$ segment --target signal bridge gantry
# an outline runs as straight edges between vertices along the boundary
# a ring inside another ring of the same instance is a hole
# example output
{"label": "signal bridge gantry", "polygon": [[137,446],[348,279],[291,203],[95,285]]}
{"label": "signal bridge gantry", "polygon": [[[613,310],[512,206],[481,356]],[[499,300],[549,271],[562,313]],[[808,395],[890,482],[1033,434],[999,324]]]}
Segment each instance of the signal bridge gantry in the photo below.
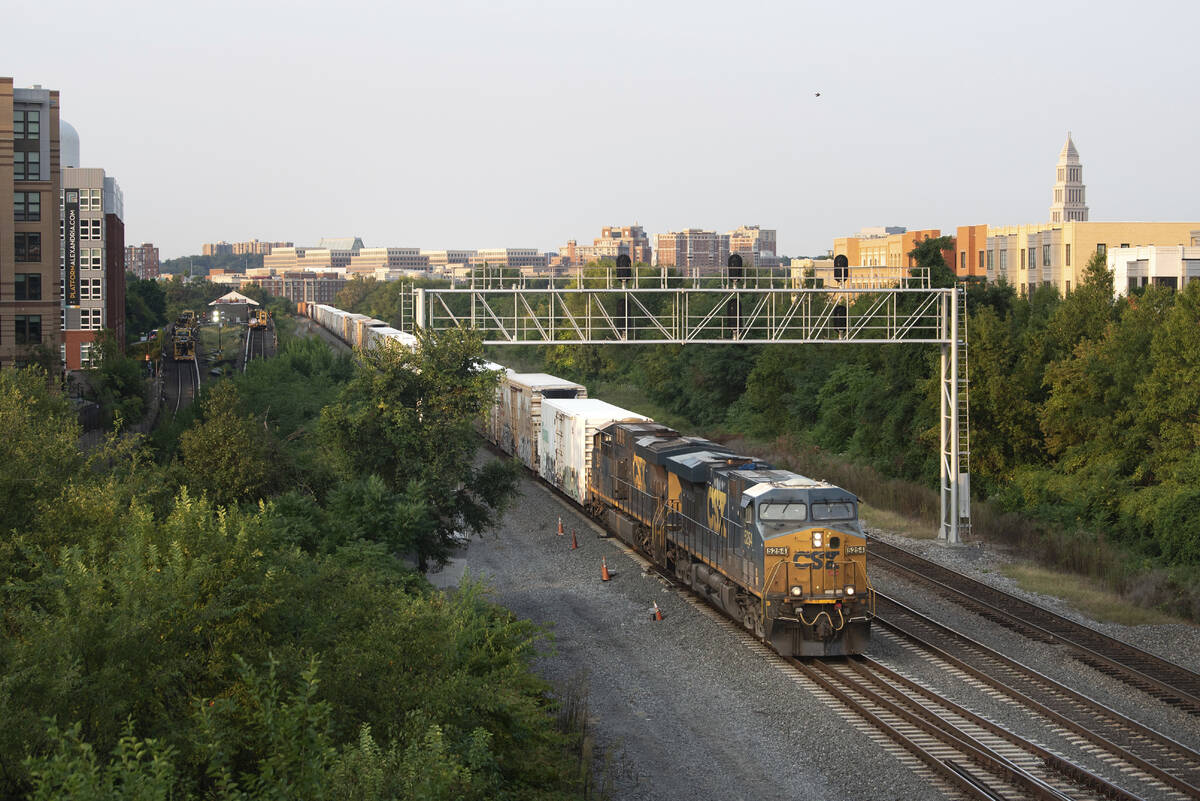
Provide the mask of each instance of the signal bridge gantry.
{"label": "signal bridge gantry", "polygon": [[882,268],[848,268],[831,287],[817,280],[739,271],[740,275],[705,278],[607,272],[552,279],[505,277],[483,271],[468,286],[444,289],[414,288],[406,323],[433,331],[464,327],[478,331],[486,345],[783,344],[938,345],[941,349],[940,437],[941,445],[941,539],[958,544],[970,526],[969,463],[969,421],[965,295],[961,287],[931,288],[926,276]]}

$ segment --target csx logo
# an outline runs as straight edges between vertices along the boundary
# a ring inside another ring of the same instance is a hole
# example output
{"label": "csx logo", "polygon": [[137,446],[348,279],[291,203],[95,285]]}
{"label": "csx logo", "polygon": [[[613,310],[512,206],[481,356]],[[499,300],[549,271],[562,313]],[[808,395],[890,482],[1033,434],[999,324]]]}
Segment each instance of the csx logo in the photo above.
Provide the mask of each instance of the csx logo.
{"label": "csx logo", "polygon": [[726,504],[726,493],[710,487],[707,500],[707,517],[708,527],[713,531],[723,537],[727,535],[724,511]]}
{"label": "csx logo", "polygon": [[800,568],[831,569],[836,569],[837,551],[797,551],[792,558],[795,566]]}

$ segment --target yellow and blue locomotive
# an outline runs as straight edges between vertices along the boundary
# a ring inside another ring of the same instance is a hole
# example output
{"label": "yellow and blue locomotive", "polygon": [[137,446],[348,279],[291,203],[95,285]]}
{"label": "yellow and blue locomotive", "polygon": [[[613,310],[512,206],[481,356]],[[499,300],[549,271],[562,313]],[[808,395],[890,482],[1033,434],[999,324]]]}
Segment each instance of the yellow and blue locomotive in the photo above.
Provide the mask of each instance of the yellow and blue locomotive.
{"label": "yellow and blue locomotive", "polygon": [[738,455],[718,443],[688,436],[653,422],[615,423],[595,432],[589,486],[589,510],[620,536],[784,654],[799,656],[827,656],[861,653],[867,644],[874,607],[873,591],[866,572],[866,542],[857,518],[857,497],[840,487],[774,468],[753,457]]}

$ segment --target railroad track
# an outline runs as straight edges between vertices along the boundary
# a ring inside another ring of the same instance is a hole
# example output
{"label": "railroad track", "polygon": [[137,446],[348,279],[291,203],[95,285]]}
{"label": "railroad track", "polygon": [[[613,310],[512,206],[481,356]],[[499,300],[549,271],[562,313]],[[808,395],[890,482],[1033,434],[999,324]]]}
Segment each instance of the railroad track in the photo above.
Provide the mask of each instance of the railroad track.
{"label": "railroad track", "polygon": [[953,669],[960,671],[987,691],[994,691],[1027,708],[1062,731],[1065,738],[1085,741],[1104,754],[1104,760],[1118,769],[1125,778],[1138,781],[1157,796],[1183,799],[1200,798],[1200,754],[1187,746],[1142,725],[1105,705],[1071,689],[949,628],[881,593],[877,593],[877,626],[885,627]]}
{"label": "railroad track", "polygon": [[868,545],[871,563],[892,570],[950,597],[989,620],[1040,642],[1071,647],[1075,658],[1101,672],[1139,689],[1168,704],[1194,714],[1200,714],[1200,674],[1136,648],[1029,602],[958,573],[914,554],[873,538]]}
{"label": "railroad track", "polygon": [[173,415],[177,416],[182,408],[186,407],[183,403],[186,396],[188,406],[195,400],[200,384],[198,356],[195,360],[175,362],[175,368],[177,387]]}
{"label": "railroad track", "polygon": [[1115,799],[1129,801],[1139,798],[1097,775],[949,700],[872,659],[863,655],[842,660],[787,660],[794,668],[889,737],[967,798],[994,799]]}

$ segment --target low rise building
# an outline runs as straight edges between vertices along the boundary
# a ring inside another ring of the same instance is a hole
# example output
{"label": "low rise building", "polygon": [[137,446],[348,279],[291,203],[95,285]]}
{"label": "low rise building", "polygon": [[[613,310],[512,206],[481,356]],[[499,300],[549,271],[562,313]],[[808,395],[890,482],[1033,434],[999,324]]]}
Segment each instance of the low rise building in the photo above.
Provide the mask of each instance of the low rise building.
{"label": "low rise building", "polygon": [[[940,229],[924,229],[912,231],[901,228],[890,227],[886,228],[867,228],[852,236],[834,239],[833,256],[845,255],[851,267],[877,267],[910,268],[916,266],[916,261],[908,254],[924,240],[941,237]],[[956,255],[951,248],[943,254],[948,266],[954,264]],[[878,233],[881,231],[890,231],[890,233]]]}
{"label": "low rise building", "polygon": [[545,268],[547,263],[546,256],[536,248],[496,248],[478,250],[471,258],[470,264],[474,267],[511,268]]}
{"label": "low rise building", "polygon": [[[407,275],[415,272],[424,274],[429,271],[429,258],[421,253],[418,248],[408,248],[388,247],[386,248],[363,248],[353,255],[346,271],[348,277],[378,277],[382,275]],[[378,280],[387,280],[385,277]]]}
{"label": "low rise building", "polygon": [[304,302],[324,304],[331,304],[339,291],[346,285],[347,279],[341,276],[298,271],[290,271],[275,276],[258,278],[254,281],[269,295],[286,298],[293,302]]}
{"label": "low rise building", "polygon": [[1136,289],[1150,285],[1166,286],[1175,289],[1181,289],[1200,276],[1200,231],[1192,233],[1190,245],[1129,247],[1110,248],[1106,253],[1108,269],[1113,273],[1114,295],[1120,296]]}

